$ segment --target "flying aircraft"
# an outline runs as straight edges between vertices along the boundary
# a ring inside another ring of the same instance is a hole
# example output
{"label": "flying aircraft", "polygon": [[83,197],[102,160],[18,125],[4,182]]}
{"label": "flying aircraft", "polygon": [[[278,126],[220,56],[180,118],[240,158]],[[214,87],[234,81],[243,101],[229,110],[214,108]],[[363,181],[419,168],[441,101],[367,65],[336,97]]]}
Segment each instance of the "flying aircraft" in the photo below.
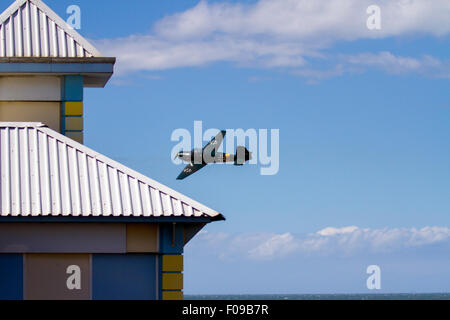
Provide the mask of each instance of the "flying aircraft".
{"label": "flying aircraft", "polygon": [[223,153],[217,152],[226,134],[226,130],[223,130],[215,137],[202,149],[194,149],[191,151],[181,151],[176,154],[175,159],[177,158],[189,163],[177,178],[177,180],[182,180],[193,174],[209,164],[234,162],[234,165],[241,166],[246,162],[252,159],[252,153],[242,146],[237,147],[236,154]]}

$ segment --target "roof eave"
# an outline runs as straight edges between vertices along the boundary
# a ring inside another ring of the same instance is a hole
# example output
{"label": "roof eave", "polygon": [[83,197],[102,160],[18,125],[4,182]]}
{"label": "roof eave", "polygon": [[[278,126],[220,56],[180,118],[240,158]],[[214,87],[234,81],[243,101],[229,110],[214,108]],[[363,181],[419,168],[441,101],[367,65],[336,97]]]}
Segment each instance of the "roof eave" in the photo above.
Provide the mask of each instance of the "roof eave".
{"label": "roof eave", "polygon": [[147,217],[121,216],[51,216],[53,215],[45,216],[10,216],[0,216],[0,223],[209,223],[221,221],[226,221],[225,217],[221,215],[213,217],[206,216],[198,217],[170,216],[161,216],[157,217],[153,216]]}
{"label": "roof eave", "polygon": [[74,57],[70,58],[42,57],[4,57],[0,59],[0,76],[35,75],[64,75],[75,74],[84,76],[84,83],[85,87],[104,87],[113,75],[116,58],[112,57]]}
{"label": "roof eave", "polygon": [[222,214],[219,214],[219,215],[212,217],[211,218],[211,222],[226,221],[225,215],[224,217]]}
{"label": "roof eave", "polygon": [[115,64],[117,58],[113,57],[0,57],[0,63],[110,63]]}

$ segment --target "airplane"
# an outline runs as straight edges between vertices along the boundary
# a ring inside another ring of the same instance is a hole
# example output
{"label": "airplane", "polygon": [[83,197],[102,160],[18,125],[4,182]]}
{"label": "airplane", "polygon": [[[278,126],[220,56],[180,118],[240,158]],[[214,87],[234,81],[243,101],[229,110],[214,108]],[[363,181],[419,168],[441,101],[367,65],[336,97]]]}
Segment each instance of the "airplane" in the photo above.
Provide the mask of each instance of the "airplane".
{"label": "airplane", "polygon": [[175,159],[177,158],[189,163],[176,179],[178,180],[182,180],[195,173],[209,164],[234,162],[234,165],[241,166],[246,162],[252,159],[252,153],[242,146],[238,146],[235,154],[216,152],[221,145],[226,134],[226,130],[223,130],[215,137],[202,149],[194,149],[191,151],[181,151],[176,154]]}

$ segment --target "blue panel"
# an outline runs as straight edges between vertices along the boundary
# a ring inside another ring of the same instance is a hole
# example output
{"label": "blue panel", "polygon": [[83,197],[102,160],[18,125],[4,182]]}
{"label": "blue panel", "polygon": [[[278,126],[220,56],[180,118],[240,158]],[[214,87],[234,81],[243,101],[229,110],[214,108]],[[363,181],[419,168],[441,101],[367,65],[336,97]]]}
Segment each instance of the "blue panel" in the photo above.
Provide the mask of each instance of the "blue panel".
{"label": "blue panel", "polygon": [[156,287],[157,271],[156,266],[157,256],[146,254],[94,254],[92,257],[92,296],[94,300],[156,300],[157,296]]}
{"label": "blue panel", "polygon": [[178,223],[173,224],[173,223],[169,224],[160,224],[160,252],[164,254],[183,254],[184,240],[184,228],[182,224]]}
{"label": "blue panel", "polygon": [[79,75],[70,75],[64,77],[64,82],[62,88],[62,97],[64,101],[83,101],[83,93],[84,83],[83,76]]}
{"label": "blue panel", "polygon": [[0,254],[0,300],[23,300],[23,256],[20,254]]}

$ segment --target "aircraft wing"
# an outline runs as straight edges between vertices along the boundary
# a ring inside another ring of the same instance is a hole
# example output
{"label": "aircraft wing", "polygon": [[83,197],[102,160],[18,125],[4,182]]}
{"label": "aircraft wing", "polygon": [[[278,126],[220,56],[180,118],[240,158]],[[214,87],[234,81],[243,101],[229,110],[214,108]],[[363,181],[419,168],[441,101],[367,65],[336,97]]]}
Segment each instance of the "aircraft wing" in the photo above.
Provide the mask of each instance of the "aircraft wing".
{"label": "aircraft wing", "polygon": [[222,130],[222,131],[218,133],[218,135],[211,140],[203,149],[203,153],[205,154],[205,149],[213,158],[215,155],[215,154],[222,143],[224,138],[226,134],[226,130]]}
{"label": "aircraft wing", "polygon": [[177,178],[177,180],[182,180],[193,174],[201,169],[207,165],[208,164],[188,164],[185,168],[180,174]]}

